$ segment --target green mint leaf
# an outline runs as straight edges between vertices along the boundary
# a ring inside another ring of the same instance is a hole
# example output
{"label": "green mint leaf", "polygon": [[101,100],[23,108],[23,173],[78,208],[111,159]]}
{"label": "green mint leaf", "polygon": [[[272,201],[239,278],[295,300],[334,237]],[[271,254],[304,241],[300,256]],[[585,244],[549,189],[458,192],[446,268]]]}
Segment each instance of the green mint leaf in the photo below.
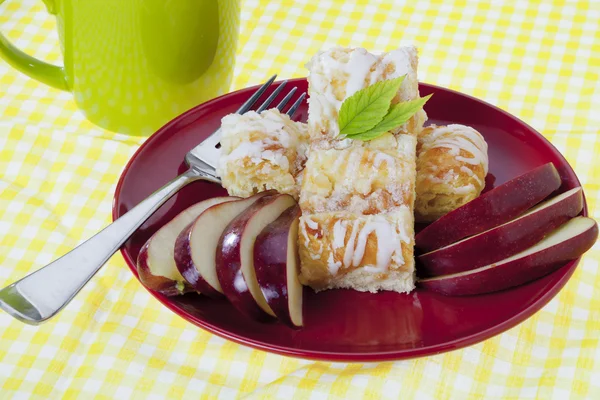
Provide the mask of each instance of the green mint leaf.
{"label": "green mint leaf", "polygon": [[422,108],[432,95],[430,95],[410,101],[398,103],[393,105],[389,108],[389,111],[379,123],[370,129],[358,134],[347,136],[350,138],[365,141],[374,139],[389,131],[394,129],[408,121],[412,116]]}
{"label": "green mint leaf", "polygon": [[404,76],[395,79],[380,81],[358,91],[351,96],[345,99],[341,106],[338,116],[338,123],[340,131],[340,135],[348,135],[359,134],[372,128],[380,123],[388,111],[392,100],[397,94],[404,79]]}

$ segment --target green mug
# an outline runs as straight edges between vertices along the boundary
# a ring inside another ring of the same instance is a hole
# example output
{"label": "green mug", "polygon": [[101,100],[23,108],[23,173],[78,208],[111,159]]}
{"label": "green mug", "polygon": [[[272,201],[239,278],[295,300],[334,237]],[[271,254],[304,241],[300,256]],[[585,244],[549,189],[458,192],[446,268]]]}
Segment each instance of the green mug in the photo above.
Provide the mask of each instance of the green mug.
{"label": "green mug", "polygon": [[0,34],[0,55],[13,67],[35,79],[56,88],[73,92],[76,103],[89,120],[102,127],[123,133],[147,135],[177,115],[198,104],[223,93],[229,89],[233,73],[240,17],[240,0],[44,0],[49,12],[56,15],[65,67],[54,66],[36,59],[17,49]]}

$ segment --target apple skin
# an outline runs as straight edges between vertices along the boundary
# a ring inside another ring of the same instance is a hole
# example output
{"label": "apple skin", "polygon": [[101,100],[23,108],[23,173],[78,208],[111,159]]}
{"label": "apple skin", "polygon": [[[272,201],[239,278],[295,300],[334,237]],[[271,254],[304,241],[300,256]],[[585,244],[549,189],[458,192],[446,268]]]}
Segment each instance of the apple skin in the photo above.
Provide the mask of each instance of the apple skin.
{"label": "apple skin", "polygon": [[561,186],[561,179],[556,169],[552,163],[547,163],[513,179],[485,193],[473,200],[443,216],[423,229],[415,238],[415,246],[424,252],[429,252],[453,243],[468,236],[477,234],[507,222],[518,216],[544,199]]}
{"label": "apple skin", "polygon": [[[195,291],[187,282],[183,281],[179,282],[163,276],[157,275],[153,275],[149,268],[148,257],[148,247],[150,243],[150,240],[144,244],[138,255],[137,262],[137,268],[139,279],[147,288],[155,291],[167,296],[174,296],[183,294]],[[183,286],[178,287],[178,283]]]}
{"label": "apple skin", "polygon": [[[249,207],[256,201],[263,197],[277,194],[277,191],[265,191],[245,199],[236,198],[237,200],[228,204],[218,204],[214,207],[207,209],[201,214],[179,234],[176,240],[174,248],[174,257],[177,268],[189,285],[197,291],[211,298],[219,299],[224,297],[220,287],[216,288],[211,285],[202,275],[199,267],[195,263],[192,256],[192,244],[191,236],[194,229],[204,229],[204,220],[210,212],[217,211],[215,207],[223,208],[227,206],[233,214],[232,219]],[[203,232],[207,232],[220,238],[224,228],[231,220],[218,222],[225,222],[225,226],[215,227],[215,225],[208,223],[210,230]],[[218,240],[214,242],[214,248],[209,250],[216,255]]]}
{"label": "apple skin", "polygon": [[[184,210],[163,226],[149,238],[140,251],[137,260],[137,268],[139,279],[147,288],[161,293],[167,296],[173,296],[189,292],[194,291],[194,288],[188,284],[183,276],[179,276],[178,279],[172,279],[174,275],[178,275],[174,260],[168,256],[165,258],[152,261],[149,260],[151,252],[149,250],[150,246],[167,247],[174,251],[174,242],[180,230],[192,221],[205,210],[214,205],[232,201],[238,199],[235,197],[216,197],[202,201],[191,206]],[[174,271],[170,273],[171,277],[156,274],[152,270],[152,265],[156,267],[156,263],[162,263],[162,267]]]}
{"label": "apple skin", "polygon": [[[290,300],[288,294],[289,285],[296,284],[301,297],[302,287],[297,279],[299,262],[299,257],[296,246],[289,247],[290,234],[294,236],[293,240],[297,241],[298,220],[301,215],[300,207],[296,205],[287,210],[276,220],[265,228],[256,239],[254,250],[254,265],[258,284],[269,305],[279,320],[293,328],[300,328],[302,324],[302,318],[295,323],[292,315]],[[289,282],[288,268],[292,268],[296,282]],[[295,258],[293,265],[289,265],[290,256]]]}
{"label": "apple skin", "polygon": [[419,276],[428,277],[458,273],[478,268],[506,258],[528,248],[538,242],[546,235],[580,213],[583,207],[582,188],[575,188],[544,203],[548,203],[559,197],[557,202],[535,212],[520,217],[500,226],[447,246],[419,256],[420,265],[418,269]]}
{"label": "apple skin", "polygon": [[[291,196],[282,194],[281,195],[267,196],[260,198],[228,224],[223,232],[219,241],[216,254],[217,276],[223,292],[232,305],[245,315],[252,319],[264,322],[274,320],[275,315],[264,298],[256,280],[253,262],[253,248],[255,240],[264,227],[263,225],[258,232],[248,233],[253,229],[257,216],[262,216],[265,211],[274,215],[266,222],[265,226],[276,219],[288,208],[296,204],[295,200]],[[244,248],[248,243],[252,244],[248,249],[251,254],[246,254]]]}
{"label": "apple skin", "polygon": [[501,262],[458,274],[447,275],[418,281],[417,286],[447,295],[456,296],[474,295],[498,291],[520,285],[542,277],[562,267],[566,262],[579,257],[593,246],[598,236],[598,227],[594,221],[585,217],[576,217],[556,230],[564,230],[567,225],[571,225],[575,220],[582,219],[588,220],[589,226],[585,229],[551,246],[529,254],[525,254],[520,257],[514,258],[507,262]]}
{"label": "apple skin", "polygon": [[176,240],[175,245],[175,259],[177,268],[185,279],[190,287],[192,287],[197,291],[211,298],[219,299],[224,297],[223,294],[216,289],[211,285],[201,276],[192,259],[192,251],[190,241],[190,236],[195,223],[190,223],[181,233]]}

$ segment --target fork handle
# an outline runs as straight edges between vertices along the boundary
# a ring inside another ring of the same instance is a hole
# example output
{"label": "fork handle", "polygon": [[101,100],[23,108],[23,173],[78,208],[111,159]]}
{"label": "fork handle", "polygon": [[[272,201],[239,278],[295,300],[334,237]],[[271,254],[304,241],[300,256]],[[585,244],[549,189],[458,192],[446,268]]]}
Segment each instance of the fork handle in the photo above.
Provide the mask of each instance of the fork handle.
{"label": "fork handle", "polygon": [[36,325],[52,317],[68,304],[72,299],[105,263],[140,226],[166,201],[174,194],[186,185],[194,181],[202,179],[215,182],[214,176],[195,169],[190,169],[165,185],[101,231],[60,258],[14,283],[0,290],[0,307],[12,316],[28,324]]}

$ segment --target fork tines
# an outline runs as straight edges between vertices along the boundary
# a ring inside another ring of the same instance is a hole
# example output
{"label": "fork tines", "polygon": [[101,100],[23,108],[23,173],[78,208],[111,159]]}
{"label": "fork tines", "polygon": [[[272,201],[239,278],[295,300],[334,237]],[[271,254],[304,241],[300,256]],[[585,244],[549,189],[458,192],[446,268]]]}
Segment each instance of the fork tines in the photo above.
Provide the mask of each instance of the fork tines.
{"label": "fork tines", "polygon": [[[273,75],[270,79],[261,86],[235,113],[242,114],[250,110],[276,79],[277,75]],[[280,93],[282,92],[288,82],[287,80],[283,80],[277,87],[268,97],[255,111],[260,112],[266,110]],[[302,93],[289,109],[286,113],[291,119],[306,97],[306,93]],[[289,91],[276,107],[280,111],[282,112],[297,90],[295,86]]]}

